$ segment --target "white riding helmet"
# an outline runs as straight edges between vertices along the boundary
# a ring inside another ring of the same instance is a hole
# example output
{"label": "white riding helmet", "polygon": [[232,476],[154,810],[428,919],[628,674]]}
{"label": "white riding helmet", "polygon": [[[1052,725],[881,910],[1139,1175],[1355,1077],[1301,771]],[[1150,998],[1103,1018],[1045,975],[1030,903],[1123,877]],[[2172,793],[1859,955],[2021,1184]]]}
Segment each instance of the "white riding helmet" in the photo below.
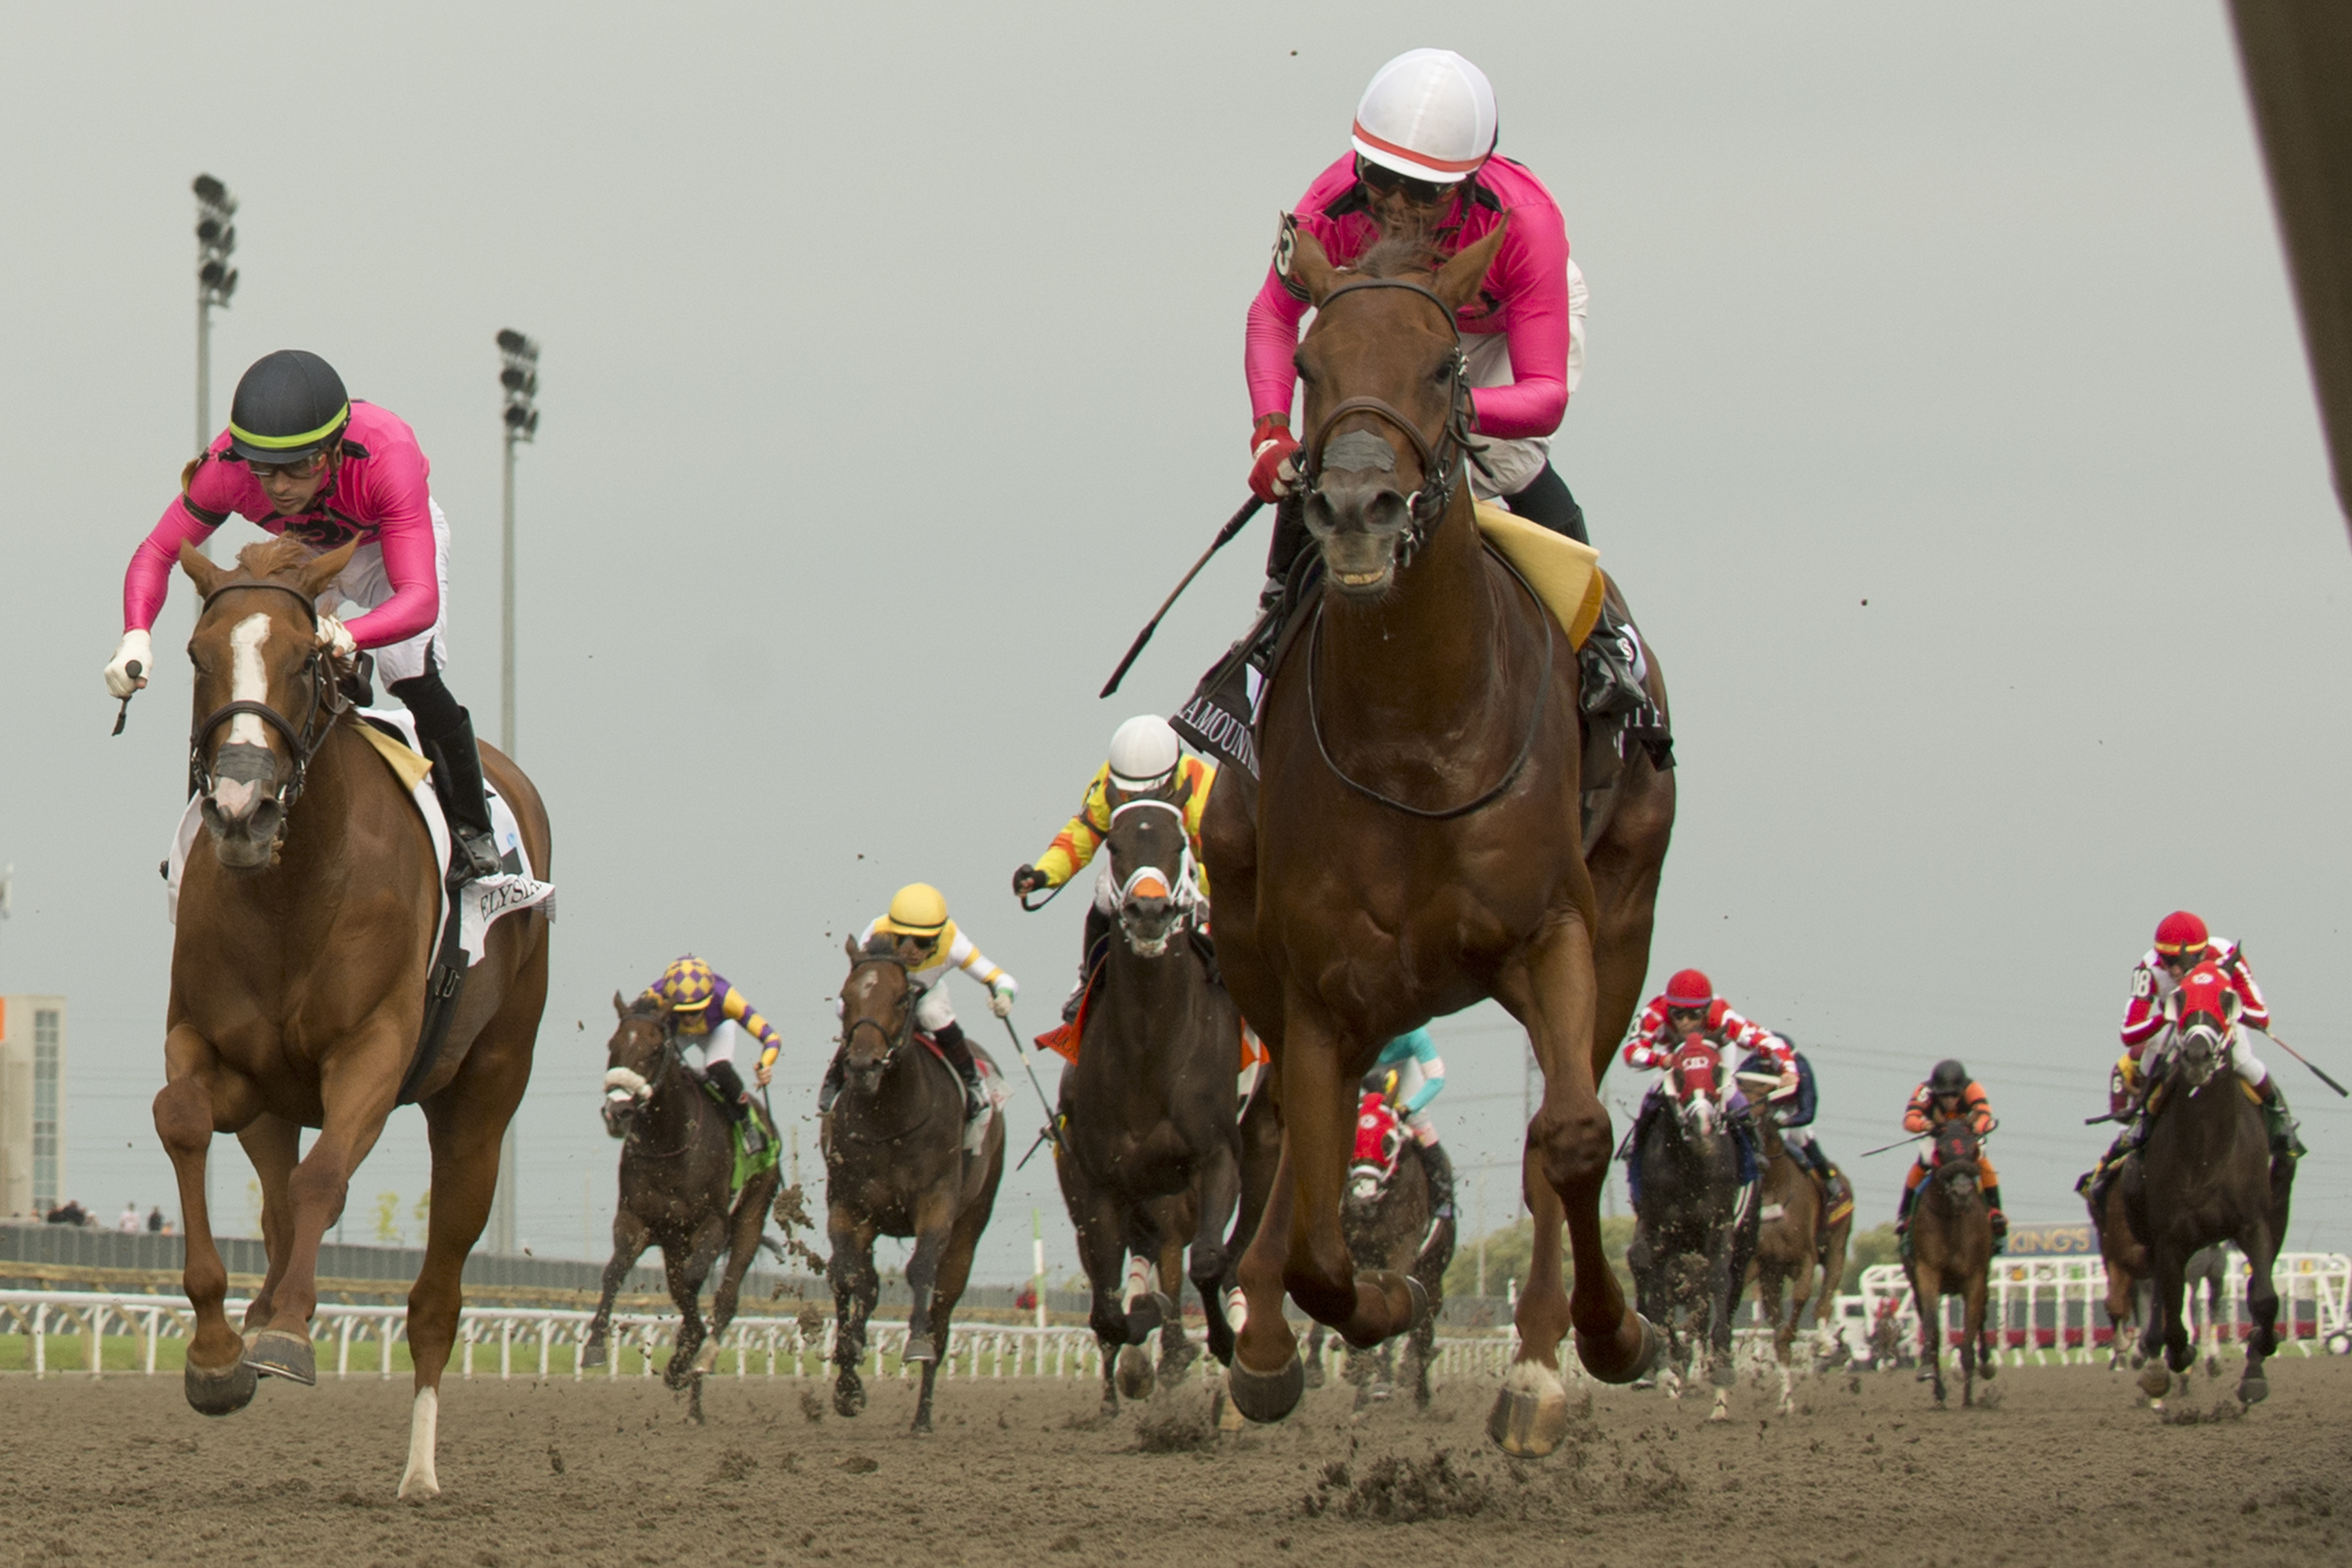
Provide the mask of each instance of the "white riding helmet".
{"label": "white riding helmet", "polygon": [[1179,738],[1165,719],[1150,714],[1134,717],[1121,724],[1111,740],[1108,754],[1109,781],[1118,789],[1131,795],[1150,794],[1168,785],[1181,759]]}
{"label": "white riding helmet", "polygon": [[1381,68],[1364,93],[1355,116],[1352,141],[1355,151],[1368,161],[1408,177],[1440,184],[1455,184],[1479,169],[1496,145],[1497,118],[1492,85],[1478,68],[1451,49],[1418,48],[1400,55]]}

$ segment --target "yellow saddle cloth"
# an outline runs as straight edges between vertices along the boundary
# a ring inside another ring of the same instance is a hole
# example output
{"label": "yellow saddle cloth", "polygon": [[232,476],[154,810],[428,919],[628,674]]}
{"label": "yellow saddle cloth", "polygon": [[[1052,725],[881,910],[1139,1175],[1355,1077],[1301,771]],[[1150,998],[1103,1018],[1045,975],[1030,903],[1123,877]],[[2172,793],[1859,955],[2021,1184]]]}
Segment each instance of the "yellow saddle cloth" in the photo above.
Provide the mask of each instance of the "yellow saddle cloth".
{"label": "yellow saddle cloth", "polygon": [[1475,502],[1475,516],[1481,535],[1511,563],[1559,619],[1574,647],[1580,647],[1597,621],[1606,590],[1606,577],[1598,565],[1598,551],[1483,501]]}

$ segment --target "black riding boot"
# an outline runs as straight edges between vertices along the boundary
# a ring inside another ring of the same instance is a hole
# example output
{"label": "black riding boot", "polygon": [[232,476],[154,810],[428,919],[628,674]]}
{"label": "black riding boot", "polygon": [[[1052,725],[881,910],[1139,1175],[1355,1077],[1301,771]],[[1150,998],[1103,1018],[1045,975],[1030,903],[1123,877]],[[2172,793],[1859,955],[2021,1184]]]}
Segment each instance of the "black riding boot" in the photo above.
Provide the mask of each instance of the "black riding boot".
{"label": "black riding boot", "polygon": [[709,1063],[704,1073],[706,1079],[720,1091],[719,1105],[741,1131],[746,1153],[756,1153],[764,1149],[766,1142],[763,1130],[756,1117],[752,1117],[744,1083],[731,1060]]}
{"label": "black riding boot", "polygon": [[961,1079],[966,1096],[967,1146],[971,1146],[989,1105],[970,1045],[960,1024],[952,1022],[932,1036],[941,1051]]}
{"label": "black riding boot", "polygon": [[1450,1218],[1454,1216],[1455,1183],[1453,1165],[1441,1142],[1432,1142],[1421,1146],[1421,1153],[1430,1189],[1433,1218]]}
{"label": "black riding boot", "polygon": [[1266,580],[1261,590],[1260,609],[1266,621],[1247,653],[1247,660],[1262,676],[1270,675],[1272,661],[1293,606],[1288,601],[1288,581],[1310,538],[1304,518],[1303,499],[1295,493],[1276,503],[1275,526],[1266,563]]}
{"label": "black riding boot", "polygon": [[420,743],[434,764],[431,778],[455,841],[447,881],[454,886],[498,874],[501,868],[484,787],[482,767],[468,710],[457,703],[436,668],[422,675],[390,683],[388,688],[415,715]]}
{"label": "black riding boot", "polygon": [[1594,626],[1579,654],[1580,676],[1580,702],[1585,714],[1596,718],[1633,713],[1645,705],[1649,700],[1637,673],[1642,664],[1637,631],[1604,601]]}
{"label": "black riding boot", "polygon": [[1999,1184],[1983,1190],[1989,1207],[1994,1250],[1997,1254],[2003,1250],[2009,1228],[2007,1216],[2003,1211]]}
{"label": "black riding boot", "polygon": [[1900,1235],[1906,1232],[1908,1220],[1917,1193],[1917,1184],[1906,1186],[1900,1197],[1895,1223],[1896,1232]]}
{"label": "black riding boot", "polygon": [[1085,917],[1081,958],[1076,984],[1063,1005],[1062,1016],[1065,1024],[1075,1023],[1098,948],[1108,941],[1110,930],[1111,917],[1091,902]]}
{"label": "black riding boot", "polygon": [[2308,1152],[2298,1137],[2298,1123],[2290,1114],[2283,1093],[2273,1077],[2266,1079],[2261,1088],[2261,1107],[2272,1152],[2274,1158],[2290,1159],[2298,1158]]}

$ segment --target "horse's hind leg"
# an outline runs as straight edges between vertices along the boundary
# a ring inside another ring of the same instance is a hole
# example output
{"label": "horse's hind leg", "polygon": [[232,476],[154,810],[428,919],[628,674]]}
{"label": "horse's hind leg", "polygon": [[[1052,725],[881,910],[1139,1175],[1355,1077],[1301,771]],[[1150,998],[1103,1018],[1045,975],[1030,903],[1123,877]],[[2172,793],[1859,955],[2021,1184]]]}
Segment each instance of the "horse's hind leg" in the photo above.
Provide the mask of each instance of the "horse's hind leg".
{"label": "horse's hind leg", "polygon": [[710,1331],[714,1339],[722,1338],[737,1310],[741,1283],[758,1256],[770,1206],[782,1182],[781,1173],[771,1169],[750,1180],[737,1200],[729,1219],[728,1262],[713,1297]]}
{"label": "horse's hind leg", "polygon": [[625,1205],[616,1212],[613,1226],[614,1251],[604,1270],[599,1302],[591,1320],[581,1353],[582,1369],[605,1366],[608,1357],[607,1339],[613,1305],[620,1288],[651,1241],[651,1233],[642,1219]]}
{"label": "horse's hind leg", "polygon": [[2268,1387],[2263,1369],[2265,1361],[2277,1348],[2276,1324],[2280,1304],[2273,1277],[2276,1242],[2265,1228],[2240,1241],[2249,1267],[2246,1300],[2250,1320],[2245,1368],[2237,1393],[2242,1403],[2251,1405],[2267,1398]]}
{"label": "horse's hind leg", "polygon": [[243,1363],[244,1342],[223,1311],[228,1275],[211,1232],[204,1174],[215,1130],[219,1125],[239,1126],[259,1111],[250,1083],[221,1068],[210,1044],[183,1026],[173,1030],[166,1041],[167,1084],[154,1098],[152,1112],[156,1131],[173,1163],[185,1233],[184,1287],[195,1315],[195,1332],[188,1347],[184,1380],[187,1400],[199,1413],[220,1416],[242,1408],[253,1398],[257,1374]]}
{"label": "horse's hind leg", "polygon": [[[1598,1096],[1593,1058],[1594,984],[1590,933],[1584,920],[1571,919],[1556,927],[1498,977],[1497,997],[1527,1030],[1545,1075],[1543,1105],[1528,1131],[1522,1178],[1535,1226],[1535,1248],[1516,1318],[1521,1339],[1519,1354],[1489,1416],[1488,1435],[1509,1453],[1539,1457],[1557,1447],[1567,1423],[1566,1392],[1558,1373],[1557,1348],[1565,1330],[1573,1325],[1578,1353],[1588,1370],[1602,1382],[1625,1383],[1646,1372],[1659,1352],[1656,1331],[1627,1305],[1602,1247],[1599,1208],[1612,1149],[1609,1114]],[[1564,1218],[1570,1233],[1576,1284],[1572,1298],[1562,1287],[1558,1228]]]}
{"label": "horse's hind leg", "polygon": [[[950,1352],[952,1313],[968,1282],[978,1242],[992,1213],[993,1199],[1002,1175],[1003,1158],[998,1151],[981,1193],[958,1213],[941,1258],[931,1298],[929,1329],[941,1359]],[[932,1386],[940,1361],[924,1363],[922,1384],[913,1430],[928,1434],[931,1428]]]}

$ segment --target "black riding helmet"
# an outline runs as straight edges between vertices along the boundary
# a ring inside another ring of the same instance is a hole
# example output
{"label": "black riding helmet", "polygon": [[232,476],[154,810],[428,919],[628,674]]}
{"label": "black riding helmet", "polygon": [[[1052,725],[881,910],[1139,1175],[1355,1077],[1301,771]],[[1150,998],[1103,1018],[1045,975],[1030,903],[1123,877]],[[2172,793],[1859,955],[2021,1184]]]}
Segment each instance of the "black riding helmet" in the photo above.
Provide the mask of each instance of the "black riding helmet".
{"label": "black riding helmet", "polygon": [[331,447],[350,419],[349,399],[340,376],[321,357],[303,350],[280,350],[257,360],[239,380],[233,401],[229,424],[231,455],[249,462],[281,465]]}
{"label": "black riding helmet", "polygon": [[1937,1064],[1930,1073],[1929,1087],[1933,1094],[1957,1096],[1965,1092],[1970,1080],[1965,1067],[1958,1059],[1947,1058]]}

